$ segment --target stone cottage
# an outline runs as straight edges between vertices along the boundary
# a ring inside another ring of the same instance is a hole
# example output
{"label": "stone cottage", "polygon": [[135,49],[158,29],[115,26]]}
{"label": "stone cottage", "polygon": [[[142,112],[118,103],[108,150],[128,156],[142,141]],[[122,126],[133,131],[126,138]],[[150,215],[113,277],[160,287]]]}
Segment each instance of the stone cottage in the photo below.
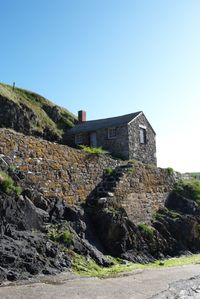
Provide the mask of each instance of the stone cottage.
{"label": "stone cottage", "polygon": [[74,146],[81,145],[87,145],[93,147],[101,147],[109,151],[114,156],[129,160],[134,159],[148,164],[152,164],[156,165],[157,162],[156,157],[156,151],[155,132],[142,111],[116,117],[87,121],[86,120],[86,111],[79,111],[78,116],[78,123],[73,128],[68,131],[68,140],[70,140],[70,145]]}

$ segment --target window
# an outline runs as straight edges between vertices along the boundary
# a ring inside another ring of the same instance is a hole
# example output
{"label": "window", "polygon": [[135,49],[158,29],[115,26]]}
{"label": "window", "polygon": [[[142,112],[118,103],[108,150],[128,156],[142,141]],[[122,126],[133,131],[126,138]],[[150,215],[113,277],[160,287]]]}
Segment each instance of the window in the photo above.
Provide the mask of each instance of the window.
{"label": "window", "polygon": [[142,127],[140,127],[140,132],[139,130],[140,135],[139,133],[140,139],[140,143],[142,144],[146,144],[147,141],[146,136],[146,128]]}
{"label": "window", "polygon": [[116,138],[116,128],[114,127],[112,128],[108,128],[108,139],[112,139]]}
{"label": "window", "polygon": [[78,134],[76,135],[75,136],[75,144],[82,144],[83,142],[83,138],[82,134]]}

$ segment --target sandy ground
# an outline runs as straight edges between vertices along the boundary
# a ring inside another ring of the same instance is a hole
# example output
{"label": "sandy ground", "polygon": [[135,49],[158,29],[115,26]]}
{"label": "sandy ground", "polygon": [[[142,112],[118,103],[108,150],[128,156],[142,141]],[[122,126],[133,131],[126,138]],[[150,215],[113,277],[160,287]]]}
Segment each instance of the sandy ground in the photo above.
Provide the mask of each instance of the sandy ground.
{"label": "sandy ground", "polygon": [[80,278],[68,273],[64,273],[53,277],[48,277],[40,278],[40,281],[37,281],[29,283],[22,283],[0,286],[0,299],[62,299],[66,298],[73,299],[103,299],[107,298],[112,299],[145,299],[149,298],[162,299],[166,298],[171,299],[185,299],[200,298],[200,265],[188,265],[179,267],[136,270],[119,277],[105,279],[91,278]]}

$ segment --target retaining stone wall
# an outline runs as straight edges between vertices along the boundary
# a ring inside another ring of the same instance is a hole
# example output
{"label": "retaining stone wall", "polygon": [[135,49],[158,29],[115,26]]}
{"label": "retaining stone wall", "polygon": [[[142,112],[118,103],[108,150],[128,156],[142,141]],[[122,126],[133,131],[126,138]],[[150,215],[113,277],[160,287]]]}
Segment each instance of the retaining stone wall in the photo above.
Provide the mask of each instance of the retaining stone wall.
{"label": "retaining stone wall", "polygon": [[21,134],[8,129],[0,129],[0,156],[11,165],[13,165],[25,173],[25,178],[22,183],[25,186],[33,185],[42,193],[47,197],[56,196],[64,199],[70,204],[74,204],[81,201],[85,201],[91,192],[102,179],[102,174],[105,168],[110,167],[114,168],[120,163],[106,156],[101,156],[89,155],[81,151],[69,147],[65,145],[61,145]]}
{"label": "retaining stone wall", "polygon": [[0,129],[0,161],[5,160],[9,165],[13,165],[25,174],[24,179],[20,181],[21,187],[33,186],[48,198],[57,196],[65,200],[70,204],[77,204],[86,200],[97,187],[105,183],[103,173],[106,168],[118,169],[122,169],[121,177],[114,182],[113,187],[111,191],[119,206],[123,206],[130,218],[136,223],[149,221],[150,217],[159,207],[164,206],[164,202],[172,188],[174,181],[172,176],[169,176],[166,170],[143,164],[137,161],[130,167],[126,168],[127,161],[124,162],[111,159],[109,156],[98,156],[86,154],[82,151],[71,148],[65,145],[61,145],[21,134],[8,129]]}

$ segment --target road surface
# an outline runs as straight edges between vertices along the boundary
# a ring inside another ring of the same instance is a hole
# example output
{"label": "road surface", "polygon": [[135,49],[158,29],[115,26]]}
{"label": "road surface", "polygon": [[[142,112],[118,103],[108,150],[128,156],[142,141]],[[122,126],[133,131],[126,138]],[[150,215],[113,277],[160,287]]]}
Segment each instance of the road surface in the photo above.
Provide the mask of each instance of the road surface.
{"label": "road surface", "polygon": [[3,299],[72,299],[147,299],[162,299],[166,298],[171,299],[175,298],[188,299],[200,299],[200,264],[177,267],[148,269],[136,270],[118,277],[105,279],[91,278],[83,278],[77,277],[71,274],[64,273],[53,277],[46,277],[40,278],[40,281],[9,285],[0,286],[0,298]]}

